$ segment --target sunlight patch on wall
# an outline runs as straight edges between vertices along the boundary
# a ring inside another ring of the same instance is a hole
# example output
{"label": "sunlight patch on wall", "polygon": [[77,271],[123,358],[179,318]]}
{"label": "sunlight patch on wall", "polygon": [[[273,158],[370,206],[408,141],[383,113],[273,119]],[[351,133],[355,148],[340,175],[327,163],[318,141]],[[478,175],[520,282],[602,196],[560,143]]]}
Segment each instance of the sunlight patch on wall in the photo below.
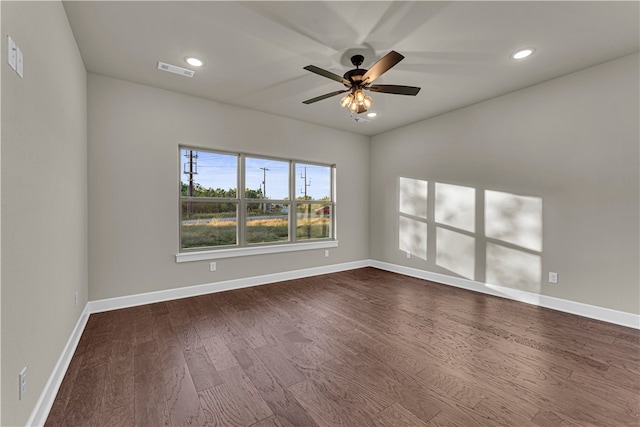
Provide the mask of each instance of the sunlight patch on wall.
{"label": "sunlight patch on wall", "polygon": [[403,177],[399,177],[399,182],[399,242],[399,250],[411,253],[412,256],[427,260],[427,215],[428,183],[427,181]]}
{"label": "sunlight patch on wall", "polygon": [[474,279],[475,271],[475,238],[461,233],[438,227],[437,232],[437,245],[436,264],[468,279]]}
{"label": "sunlight patch on wall", "polygon": [[506,242],[535,251],[542,251],[542,199],[537,197],[530,197],[495,191],[485,190],[485,236]]}
{"label": "sunlight patch on wall", "polygon": [[[479,280],[488,284],[539,293],[542,285],[542,198],[465,186],[435,182],[430,192],[428,181],[403,177],[398,178],[398,249],[426,261],[429,249],[435,265],[452,273],[471,280]],[[434,247],[429,248],[428,234]],[[482,250],[477,252],[478,244]]]}
{"label": "sunlight patch on wall", "polygon": [[411,255],[425,260],[427,259],[427,224],[424,222],[401,216],[399,219],[399,248],[401,251],[410,252]]}
{"label": "sunlight patch on wall", "polygon": [[471,232],[475,232],[475,189],[470,187],[439,183],[435,183],[435,222],[442,224],[449,225],[453,227]]}
{"label": "sunlight patch on wall", "polygon": [[538,255],[488,242],[486,248],[486,282],[492,284],[499,285],[531,292],[540,292],[541,288],[541,257]]}
{"label": "sunlight patch on wall", "polygon": [[428,183],[427,181],[420,180],[402,177],[399,178],[399,212],[402,213],[426,219],[427,215]]}

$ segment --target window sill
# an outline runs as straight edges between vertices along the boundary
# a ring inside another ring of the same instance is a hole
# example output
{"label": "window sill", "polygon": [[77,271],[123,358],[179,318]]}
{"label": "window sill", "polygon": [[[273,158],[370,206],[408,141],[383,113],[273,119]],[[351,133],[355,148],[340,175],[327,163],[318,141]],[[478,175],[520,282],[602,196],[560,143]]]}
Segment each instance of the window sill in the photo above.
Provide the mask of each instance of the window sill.
{"label": "window sill", "polygon": [[338,247],[338,240],[322,240],[322,241],[288,244],[263,246],[223,249],[205,251],[191,252],[185,252],[176,254],[176,262],[178,263],[227,258],[279,253],[307,250],[333,248]]}

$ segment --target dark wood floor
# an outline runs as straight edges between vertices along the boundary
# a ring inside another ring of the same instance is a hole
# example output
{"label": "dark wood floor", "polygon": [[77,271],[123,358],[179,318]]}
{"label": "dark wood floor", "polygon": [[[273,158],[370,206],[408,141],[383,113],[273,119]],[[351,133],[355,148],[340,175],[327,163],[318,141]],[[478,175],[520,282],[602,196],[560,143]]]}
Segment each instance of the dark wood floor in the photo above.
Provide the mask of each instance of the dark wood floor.
{"label": "dark wood floor", "polygon": [[351,271],[91,315],[48,418],[46,426],[171,426],[194,425],[246,426],[530,426],[640,426],[640,335],[639,331],[389,273],[371,268]]}

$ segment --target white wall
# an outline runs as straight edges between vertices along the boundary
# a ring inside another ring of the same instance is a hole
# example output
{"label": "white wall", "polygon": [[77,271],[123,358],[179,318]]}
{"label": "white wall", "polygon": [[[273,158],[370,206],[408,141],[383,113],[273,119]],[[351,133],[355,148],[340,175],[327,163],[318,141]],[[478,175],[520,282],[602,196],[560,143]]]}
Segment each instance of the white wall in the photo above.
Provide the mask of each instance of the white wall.
{"label": "white wall", "polygon": [[[1,176],[2,238],[1,246],[2,296],[2,329],[1,337],[2,359],[2,417],[0,424],[4,426],[24,425],[48,379],[87,301],[87,157],[86,72],[61,3],[57,2],[12,2],[2,1],[2,61]],[[6,35],[12,36],[24,53],[24,78],[20,79],[6,62]],[[27,392],[23,400],[18,401],[18,374],[25,365],[28,369]],[[79,305],[75,307],[75,292],[79,292]]]}
{"label": "white wall", "polygon": [[[97,75],[88,74],[89,144],[89,292],[91,300],[103,299],[327,265],[368,259],[369,138],[302,122],[238,108],[202,99]],[[210,272],[208,260],[176,264],[175,255],[178,251],[178,144],[182,144],[326,163],[337,163],[337,203],[339,248],[331,249],[329,258],[325,258],[323,249],[217,260],[217,272]]]}
{"label": "white wall", "polygon": [[[2,265],[1,261],[2,257],[1,252],[1,243],[0,245],[0,340],[1,342],[2,312],[2,269]],[[0,202],[2,199],[2,193],[1,189],[2,175],[1,163],[2,141],[1,134],[0,137]],[[2,419],[2,388],[0,385],[0,423]],[[2,30],[2,8],[0,5],[0,38],[4,33]],[[1,232],[2,217],[1,210],[1,204],[0,207],[0,242],[2,241]],[[0,348],[0,368],[2,365],[2,353]],[[2,71],[3,67],[0,67],[0,83],[2,79]],[[0,85],[0,100],[2,99],[2,95],[1,84]],[[0,103],[0,119],[2,116],[1,101]],[[4,53],[1,47],[0,52]],[[1,367],[0,369],[0,379],[1,377]]]}
{"label": "white wall", "polygon": [[[496,284],[631,313],[640,313],[639,244],[639,57],[635,54],[459,110],[373,137],[371,151],[370,241],[372,259],[492,284]],[[496,194],[507,202],[493,212],[485,211],[485,202],[494,207]],[[559,272],[559,284],[546,283],[548,271]],[[402,197],[405,207],[399,208],[401,176],[404,190]],[[414,255],[408,260],[403,249],[413,249]],[[443,226],[438,222],[445,222],[459,226]],[[493,239],[485,234],[493,230]],[[508,227],[496,231],[498,225]],[[426,187],[427,197],[420,189]]]}
{"label": "white wall", "polygon": [[[2,244],[0,243],[0,341],[2,340]],[[2,201],[2,135],[0,135],[0,201]],[[2,206],[0,203],[0,242],[2,241]],[[2,388],[0,385],[0,422],[2,422]],[[5,33],[2,30],[2,8],[0,5],[0,36]],[[2,81],[2,69],[5,67],[0,67],[0,82]],[[2,352],[0,349],[0,367],[2,366]],[[0,119],[2,116],[2,102],[0,102]],[[0,99],[2,99],[2,85],[0,84]],[[0,368],[0,378],[2,378],[2,373]]]}

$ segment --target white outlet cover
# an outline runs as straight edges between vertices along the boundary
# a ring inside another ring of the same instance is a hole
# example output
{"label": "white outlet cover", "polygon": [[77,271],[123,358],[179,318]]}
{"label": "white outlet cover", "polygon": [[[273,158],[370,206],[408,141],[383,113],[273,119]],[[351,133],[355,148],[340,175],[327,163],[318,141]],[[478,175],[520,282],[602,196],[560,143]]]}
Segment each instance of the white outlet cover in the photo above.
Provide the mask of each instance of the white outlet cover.
{"label": "white outlet cover", "polygon": [[21,77],[19,78],[23,78],[23,70],[24,66],[23,61],[23,54],[20,48],[18,47],[16,48],[17,58],[17,70],[16,68],[17,74]]}
{"label": "white outlet cover", "polygon": [[27,380],[27,369],[25,366],[20,373],[19,376],[19,400],[22,400],[23,397],[26,392]]}
{"label": "white outlet cover", "polygon": [[8,43],[7,47],[8,55],[8,62],[12,69],[16,70],[17,66],[17,48],[15,43],[10,36],[7,36]]}

